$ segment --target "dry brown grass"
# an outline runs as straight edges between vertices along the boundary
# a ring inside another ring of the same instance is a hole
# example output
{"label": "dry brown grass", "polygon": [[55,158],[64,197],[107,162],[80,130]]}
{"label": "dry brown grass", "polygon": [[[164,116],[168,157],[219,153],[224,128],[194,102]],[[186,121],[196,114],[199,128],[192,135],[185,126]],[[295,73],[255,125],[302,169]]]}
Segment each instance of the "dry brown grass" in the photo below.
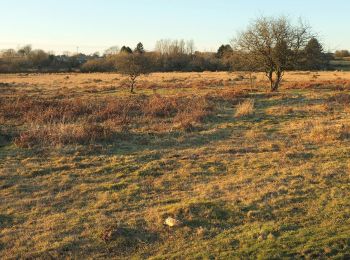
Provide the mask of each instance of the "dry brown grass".
{"label": "dry brown grass", "polygon": [[240,117],[249,116],[253,114],[254,110],[254,101],[253,99],[249,99],[241,103],[236,106],[235,117]]}
{"label": "dry brown grass", "polygon": [[41,126],[35,126],[26,131],[22,132],[19,136],[14,139],[14,143],[18,146],[24,148],[30,148],[38,145],[46,147],[47,146],[57,146],[73,144],[91,144],[99,142],[106,142],[112,140],[113,134],[111,130],[105,126],[100,125],[96,124],[87,124],[87,123],[76,125],[78,124],[65,124],[59,123],[57,124],[53,124]]}
{"label": "dry brown grass", "polygon": [[182,107],[182,109],[177,114],[174,118],[175,127],[179,127],[187,131],[189,131],[193,129],[197,123],[201,123],[202,122],[213,113],[214,109],[215,109],[213,105],[208,102],[208,100],[203,97],[198,97],[188,101],[187,105]]}
{"label": "dry brown grass", "polygon": [[303,136],[304,140],[306,140],[314,143],[318,143],[333,142],[345,140],[349,138],[350,134],[350,125],[346,124],[339,124],[335,125],[333,124],[329,124],[329,122],[321,122],[318,120],[314,121],[313,121],[308,125],[309,129],[309,133]]}
{"label": "dry brown grass", "polygon": [[309,104],[302,106],[284,105],[286,106],[275,106],[266,110],[266,114],[269,115],[279,116],[296,114],[315,115],[323,113],[329,113],[334,109],[330,105],[326,103],[321,103],[323,104]]}
{"label": "dry brown grass", "polygon": [[[116,74],[103,74],[1,75],[5,84],[0,86],[0,190],[0,259],[90,258],[139,259],[147,258],[164,259],[258,258],[266,259],[301,258],[344,258],[349,250],[349,155],[350,133],[348,97],[346,87],[332,86],[331,81],[350,81],[350,73],[302,72],[286,73],[285,84],[278,93],[266,93],[267,83],[262,74],[257,74],[256,86],[250,88],[248,79],[239,73],[157,73],[141,79],[134,96],[123,85],[124,78]],[[234,117],[237,108],[254,100],[255,104],[251,116]],[[164,227],[163,223],[168,216],[182,221],[182,225],[175,228]],[[302,88],[297,86],[311,83],[319,86]]]}
{"label": "dry brown grass", "polygon": [[83,144],[110,141],[118,132],[135,131],[141,126],[164,125],[163,130],[179,129],[190,130],[194,128],[196,124],[201,122],[213,112],[214,108],[213,102],[204,97],[188,95],[162,96],[158,94],[150,95],[134,95],[115,98],[106,97],[90,99],[72,98],[67,97],[61,98],[50,98],[23,96],[7,99],[0,103],[0,115],[7,121],[12,121],[14,125],[21,125],[21,127],[14,126],[13,129],[17,136],[14,141],[19,147],[32,147],[36,145],[47,146],[53,146],[71,144]]}
{"label": "dry brown grass", "polygon": [[350,94],[346,93],[337,93],[332,95],[331,95],[328,100],[329,102],[333,102],[343,105],[350,105]]}

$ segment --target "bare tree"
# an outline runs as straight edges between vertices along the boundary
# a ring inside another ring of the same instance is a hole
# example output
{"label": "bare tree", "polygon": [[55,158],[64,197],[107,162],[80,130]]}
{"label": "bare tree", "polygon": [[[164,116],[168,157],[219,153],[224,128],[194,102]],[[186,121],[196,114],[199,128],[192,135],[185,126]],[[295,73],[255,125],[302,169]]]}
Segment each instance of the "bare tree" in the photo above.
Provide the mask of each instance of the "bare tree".
{"label": "bare tree", "polygon": [[255,64],[255,69],[264,71],[270,82],[270,87],[271,91],[277,91],[283,78],[284,72],[288,69],[293,68],[298,59],[300,51],[303,49],[311,37],[310,28],[300,21],[298,25],[293,25],[286,17],[272,18],[263,17],[254,21],[247,29],[247,30],[239,34],[237,38],[233,43],[236,51],[249,56],[248,62],[250,68],[252,65],[252,58]]}
{"label": "bare tree", "polygon": [[161,39],[156,42],[155,48],[155,52],[162,54],[168,54],[169,52],[169,47],[171,44],[171,40],[167,39]]}
{"label": "bare tree", "polygon": [[22,56],[27,56],[31,53],[32,49],[31,45],[26,45],[22,47],[17,51],[19,55],[20,54]]}
{"label": "bare tree", "polygon": [[188,40],[186,43],[186,50],[187,54],[192,55],[194,54],[195,50],[195,45],[193,40]]}
{"label": "bare tree", "polygon": [[104,55],[106,56],[115,55],[119,53],[120,52],[120,48],[117,46],[113,46],[111,47],[106,50],[105,49]]}
{"label": "bare tree", "polygon": [[250,84],[251,89],[253,89],[255,82],[254,72],[255,72],[260,69],[257,63],[253,57],[248,53],[243,52],[233,51],[230,57],[231,67],[232,70],[237,71],[242,71],[248,74],[249,78]]}
{"label": "bare tree", "polygon": [[123,52],[118,55],[116,62],[117,70],[117,71],[124,75],[128,76],[130,83],[130,92],[134,94],[134,89],[137,78],[142,75],[147,74],[149,73],[149,69],[151,68],[148,57],[143,53],[129,53]]}
{"label": "bare tree", "polygon": [[178,55],[187,54],[191,55],[194,54],[195,50],[194,40],[185,41],[183,39],[179,40],[163,39],[156,42],[155,51],[161,54],[172,55]]}

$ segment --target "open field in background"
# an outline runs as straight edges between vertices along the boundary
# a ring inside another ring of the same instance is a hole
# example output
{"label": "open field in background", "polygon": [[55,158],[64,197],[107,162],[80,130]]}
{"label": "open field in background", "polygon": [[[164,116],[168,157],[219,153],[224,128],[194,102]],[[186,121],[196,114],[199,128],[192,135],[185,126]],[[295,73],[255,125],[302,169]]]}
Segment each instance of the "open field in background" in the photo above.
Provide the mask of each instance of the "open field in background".
{"label": "open field in background", "polygon": [[[117,74],[24,74],[0,75],[0,258],[107,258],[151,258],[155,259],[192,258],[290,258],[350,257],[350,72],[291,72],[286,74],[284,82],[279,92],[270,94],[263,74],[254,74],[254,83],[250,84],[249,75],[242,73],[156,73],[140,79],[134,95],[129,94],[124,78]],[[170,228],[162,224],[169,215],[183,222],[181,226]]]}

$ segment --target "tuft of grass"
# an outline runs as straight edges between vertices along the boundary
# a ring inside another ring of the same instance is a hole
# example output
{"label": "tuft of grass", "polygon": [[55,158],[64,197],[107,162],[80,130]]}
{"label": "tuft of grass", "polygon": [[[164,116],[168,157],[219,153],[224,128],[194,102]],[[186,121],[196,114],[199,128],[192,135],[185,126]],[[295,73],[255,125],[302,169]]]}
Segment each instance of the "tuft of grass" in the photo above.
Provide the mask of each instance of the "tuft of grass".
{"label": "tuft of grass", "polygon": [[236,118],[248,116],[252,115],[254,112],[254,103],[255,103],[253,99],[248,99],[243,102],[244,103],[239,103],[236,107],[235,113],[234,115]]}

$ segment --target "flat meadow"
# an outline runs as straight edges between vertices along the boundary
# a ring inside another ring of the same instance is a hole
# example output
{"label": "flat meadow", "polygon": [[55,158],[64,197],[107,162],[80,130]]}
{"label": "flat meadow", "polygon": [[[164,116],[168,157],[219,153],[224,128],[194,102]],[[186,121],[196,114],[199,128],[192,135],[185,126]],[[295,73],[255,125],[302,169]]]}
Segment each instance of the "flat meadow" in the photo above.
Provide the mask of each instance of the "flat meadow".
{"label": "flat meadow", "polygon": [[[136,86],[136,94],[130,94],[124,77],[115,73],[15,74],[0,75],[0,257],[4,259],[108,258],[123,259],[220,259],[337,258],[350,258],[350,72],[287,72],[279,92],[270,93],[264,75],[259,73],[249,74],[237,72],[169,73],[154,73],[139,79]],[[163,224],[168,216],[176,219],[181,223],[173,228]]]}

